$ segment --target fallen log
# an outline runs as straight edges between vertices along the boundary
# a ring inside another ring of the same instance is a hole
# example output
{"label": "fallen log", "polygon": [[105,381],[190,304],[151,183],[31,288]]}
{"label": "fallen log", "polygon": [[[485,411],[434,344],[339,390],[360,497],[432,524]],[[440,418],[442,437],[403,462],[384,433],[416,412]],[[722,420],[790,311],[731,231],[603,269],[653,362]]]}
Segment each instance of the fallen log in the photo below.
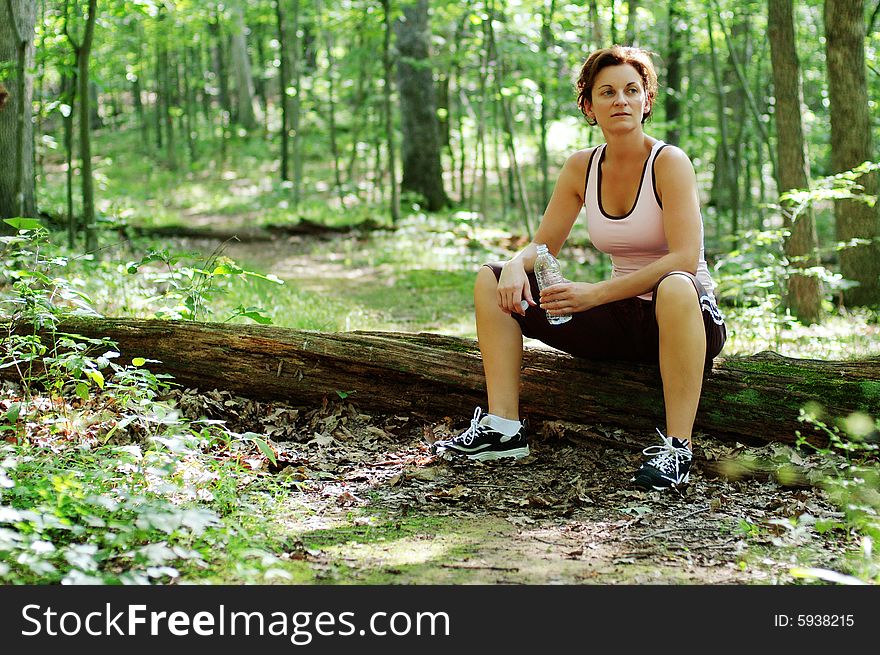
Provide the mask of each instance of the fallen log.
{"label": "fallen log", "polygon": [[[84,318],[63,321],[56,332],[108,338],[117,343],[124,360],[140,357],[161,361],[150,366],[151,371],[172,374],[179,385],[206,390],[217,388],[255,399],[280,401],[303,407],[343,396],[368,411],[409,414],[428,419],[449,415],[458,421],[468,418],[473,406],[485,404],[484,378],[478,346],[474,340],[433,334],[367,332],[323,333],[270,326],[149,320]],[[768,351],[754,356],[719,358],[707,375],[695,428],[718,439],[733,439],[752,444],[796,441],[796,431],[802,431],[814,445],[826,445],[828,436],[799,421],[800,410],[809,403],[821,406],[828,421],[862,411],[872,416],[880,415],[880,357],[857,361],[826,361],[788,358]],[[612,425],[644,433],[648,441],[655,426],[663,426],[663,406],[658,367],[626,363],[586,361],[549,349],[527,348],[524,355],[521,402],[523,413],[533,424],[551,420]],[[10,368],[0,372],[9,378]]]}
{"label": "fallen log", "polygon": [[196,226],[175,224],[152,226],[126,226],[123,230],[125,236],[130,235],[153,238],[186,238],[199,240],[222,241],[232,240],[246,243],[276,241],[281,237],[298,236],[305,236],[314,238],[329,237],[361,232],[375,231],[387,228],[370,219],[354,225],[340,226],[326,225],[305,219],[301,219],[295,223],[260,226],[245,225],[225,227],[207,226]]}

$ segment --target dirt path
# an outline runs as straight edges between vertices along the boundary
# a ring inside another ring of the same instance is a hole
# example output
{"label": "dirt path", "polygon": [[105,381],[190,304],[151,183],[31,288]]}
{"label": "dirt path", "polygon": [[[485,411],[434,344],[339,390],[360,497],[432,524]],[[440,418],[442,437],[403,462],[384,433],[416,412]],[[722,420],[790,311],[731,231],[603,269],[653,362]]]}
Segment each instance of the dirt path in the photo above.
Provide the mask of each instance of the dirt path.
{"label": "dirt path", "polygon": [[264,463],[288,490],[272,518],[289,549],[283,558],[300,563],[303,582],[375,584],[498,584],[782,584],[794,582],[793,569],[798,566],[842,570],[846,556],[859,550],[840,525],[841,514],[820,489],[785,489],[772,482],[707,477],[699,461],[731,449],[703,437],[691,483],[679,492],[642,492],[627,482],[641,458],[637,451],[609,448],[585,441],[533,435],[531,456],[515,463],[447,462],[430,454],[428,443],[462,427],[443,420],[423,426],[406,417],[364,415],[348,402],[337,401],[310,412],[246,400],[215,391],[212,398],[189,393],[180,396],[180,405],[192,416],[224,412],[233,429],[260,431],[270,436],[278,455],[277,464]]}

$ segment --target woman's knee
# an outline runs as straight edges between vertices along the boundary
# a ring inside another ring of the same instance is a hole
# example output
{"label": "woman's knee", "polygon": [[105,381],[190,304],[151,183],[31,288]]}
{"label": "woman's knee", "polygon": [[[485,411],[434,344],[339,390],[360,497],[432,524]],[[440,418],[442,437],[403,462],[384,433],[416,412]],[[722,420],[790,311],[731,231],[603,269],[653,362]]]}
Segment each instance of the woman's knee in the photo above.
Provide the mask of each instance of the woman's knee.
{"label": "woman's knee", "polygon": [[655,292],[656,298],[656,311],[658,315],[664,310],[668,308],[678,311],[692,306],[695,311],[699,311],[699,302],[697,292],[693,282],[688,276],[683,274],[674,273],[661,280]]}
{"label": "woman's knee", "polygon": [[492,269],[487,266],[482,266],[477,275],[474,286],[474,295],[475,301],[488,297],[494,298],[497,289],[498,281]]}

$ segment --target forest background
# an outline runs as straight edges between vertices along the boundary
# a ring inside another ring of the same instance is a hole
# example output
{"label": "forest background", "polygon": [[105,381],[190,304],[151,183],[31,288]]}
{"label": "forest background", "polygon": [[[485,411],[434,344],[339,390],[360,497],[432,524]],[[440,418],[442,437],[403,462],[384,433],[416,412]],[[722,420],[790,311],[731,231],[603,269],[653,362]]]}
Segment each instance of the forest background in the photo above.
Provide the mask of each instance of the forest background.
{"label": "forest background", "polygon": [[[602,139],[576,110],[574,80],[588,52],[611,43],[633,44],[655,52],[661,90],[647,133],[683,148],[694,162],[702,197],[706,252],[731,331],[726,356],[769,350],[796,357],[855,360],[880,354],[880,214],[877,203],[880,1],[589,0],[433,1],[297,0],[208,2],[136,0],[3,0],[0,4],[0,216],[7,219],[0,275],[9,326],[1,367],[11,374],[0,407],[9,453],[0,471],[9,511],[0,545],[0,577],[13,581],[177,579],[182,560],[204,564],[203,539],[231,512],[236,484],[215,471],[210,484],[180,473],[181,453],[223,452],[223,466],[246,466],[242,451],[275,465],[280,451],[267,432],[234,432],[223,420],[198,425],[165,407],[170,381],[149,371],[149,352],[124,365],[114,348],[73,336],[49,346],[35,332],[71,314],[273,324],[297,329],[426,331],[473,338],[471,282],[480,263],[508,257],[531,238],[565,157]],[[121,501],[106,508],[83,491],[83,477],[120,492],[96,463],[102,448],[111,448],[123,467],[139,467],[151,456],[191,500],[211,495],[210,510],[176,510],[146,474],[130,497],[146,495],[166,522],[144,520],[143,503]],[[832,437],[828,451],[871,458],[878,417],[859,413],[835,425],[811,418]],[[607,278],[611,266],[578,225],[561,256],[567,277],[586,280]],[[93,541],[89,526],[127,512],[116,546]],[[32,463],[41,448],[84,460],[60,467],[55,481]],[[198,547],[163,555],[145,549],[156,532]],[[80,526],[63,539],[26,511]],[[174,447],[141,448],[144,437],[174,432]],[[855,521],[854,534],[871,537],[877,524]],[[121,552],[146,552],[136,564]],[[13,333],[23,325],[35,328],[24,338]]]}

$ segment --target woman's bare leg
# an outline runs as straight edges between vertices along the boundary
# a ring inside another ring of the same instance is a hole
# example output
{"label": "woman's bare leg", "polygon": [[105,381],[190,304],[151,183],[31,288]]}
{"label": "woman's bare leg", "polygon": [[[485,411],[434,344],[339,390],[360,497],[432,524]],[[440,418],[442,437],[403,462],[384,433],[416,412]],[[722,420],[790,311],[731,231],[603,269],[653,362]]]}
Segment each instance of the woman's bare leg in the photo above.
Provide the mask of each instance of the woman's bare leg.
{"label": "woman's bare leg", "polygon": [[701,393],[706,349],[706,336],[701,310],[692,281],[684,275],[670,275],[661,282],[657,289],[656,316],[659,328],[659,357],[665,405],[667,436],[690,440]]}
{"label": "woman's bare leg", "polygon": [[523,352],[523,340],[521,328],[515,319],[500,309],[497,299],[497,280],[491,269],[485,266],[480,269],[474,289],[474,297],[478,340],[483,362],[488,396],[488,412],[500,417],[513,420],[519,420],[519,399],[521,368]]}

